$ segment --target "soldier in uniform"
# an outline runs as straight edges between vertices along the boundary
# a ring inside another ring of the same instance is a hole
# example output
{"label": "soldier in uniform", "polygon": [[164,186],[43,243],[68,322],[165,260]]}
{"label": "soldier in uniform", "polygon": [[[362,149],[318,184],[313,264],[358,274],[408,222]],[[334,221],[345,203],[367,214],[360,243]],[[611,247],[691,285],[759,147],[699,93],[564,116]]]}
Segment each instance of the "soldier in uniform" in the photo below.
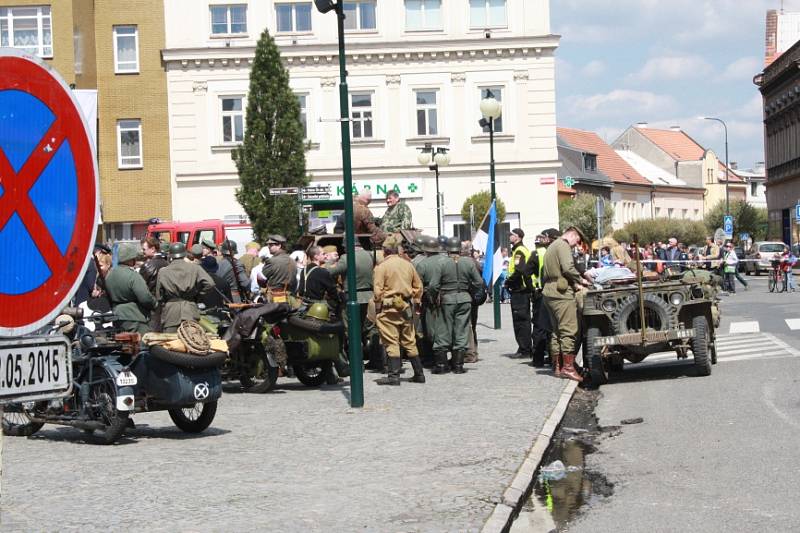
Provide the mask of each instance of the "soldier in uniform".
{"label": "soldier in uniform", "polygon": [[415,373],[410,381],[423,384],[425,380],[422,364],[418,355],[413,327],[414,306],[419,304],[422,294],[422,287],[420,279],[412,264],[398,255],[398,243],[392,236],[383,242],[384,261],[374,268],[373,282],[376,311],[376,323],[389,358],[389,371],[387,377],[375,381],[380,385],[400,385],[400,372],[402,368],[401,348],[405,352]]}
{"label": "soldier in uniform", "polygon": [[222,253],[222,257],[219,261],[219,267],[217,275],[228,283],[234,303],[238,303],[249,300],[249,278],[242,264],[235,260],[235,256],[237,252],[237,246],[235,242],[230,240],[225,240],[220,247]]}
{"label": "soldier in uniform", "polygon": [[[444,325],[442,342],[450,347],[452,355],[451,367],[454,373],[459,374],[464,373],[464,359],[468,344],[468,335],[470,334],[471,290],[480,286],[483,282],[474,264],[470,259],[461,257],[461,244],[458,238],[454,237],[449,239],[447,244],[448,260],[442,262],[441,268],[434,270],[429,289],[432,298],[441,302],[441,309]],[[437,370],[439,364],[437,359]]]}
{"label": "soldier in uniform", "polygon": [[[371,328],[367,320],[368,303],[373,299],[373,278],[374,262],[372,254],[364,250],[358,240],[355,241],[355,249],[356,289],[362,328],[362,345],[365,339],[370,338]],[[348,288],[346,275],[349,262],[348,254],[344,254],[339,259],[337,263],[328,270],[334,279],[339,278],[346,295]],[[371,357],[370,365],[374,370],[378,362],[373,362]],[[345,325],[348,326],[347,313],[343,313]]]}
{"label": "soldier in uniform", "polygon": [[264,265],[261,273],[257,278],[260,286],[266,290],[267,301],[277,303],[286,303],[288,299],[288,293],[295,291],[297,280],[296,276],[297,270],[295,262],[286,251],[286,238],[278,234],[268,237],[267,245],[272,256],[264,261]]}
{"label": "soldier in uniform", "polygon": [[543,278],[544,286],[543,293],[545,306],[549,310],[553,331],[550,349],[550,355],[556,359],[556,376],[563,377],[581,382],[583,377],[575,370],[575,360],[580,328],[578,320],[578,305],[576,294],[581,285],[589,286],[590,282],[581,276],[575,266],[572,253],[573,247],[586,240],[579,228],[571,227],[550,245],[544,258]]}
{"label": "soldier in uniform", "polygon": [[312,246],[307,253],[307,262],[304,270],[300,278],[297,294],[307,302],[316,302],[325,301],[330,309],[337,309],[338,296],[334,279],[329,270],[324,267],[325,259],[325,255],[322,249],[318,246]]}
{"label": "soldier in uniform", "polygon": [[529,267],[530,252],[523,242],[525,233],[518,228],[512,231],[509,237],[512,244],[511,258],[508,268],[508,277],[505,284],[511,295],[511,306],[513,326],[518,349],[514,357],[527,358],[532,356],[532,343],[531,300],[533,289],[533,281]]}
{"label": "soldier in uniform", "polygon": [[149,290],[143,277],[133,269],[139,254],[138,246],[130,243],[122,243],[118,252],[118,265],[111,270],[105,280],[106,287],[113,306],[113,311],[116,316],[115,326],[124,331],[144,334],[150,331],[149,322],[150,313],[156,306],[155,300]]}
{"label": "soldier in uniform", "polygon": [[387,193],[386,198],[386,203],[388,207],[381,221],[381,229],[386,233],[395,233],[401,230],[413,228],[412,215],[411,211],[408,205],[400,201],[400,194],[396,191],[392,190]]}
{"label": "soldier in uniform", "polygon": [[159,272],[156,289],[156,300],[163,305],[162,318],[162,331],[168,333],[175,333],[180,323],[186,320],[199,320],[200,312],[197,303],[208,291],[213,290],[214,284],[212,280],[202,267],[197,264],[185,260],[186,250],[184,243],[177,242],[170,245],[170,264]]}
{"label": "soldier in uniform", "polygon": [[238,262],[242,265],[248,278],[249,278],[253,268],[254,267],[262,262],[259,257],[259,251],[261,248],[260,244],[256,242],[250,242],[245,245],[245,252],[238,258]]}
{"label": "soldier in uniform", "polygon": [[339,257],[338,248],[334,245],[328,245],[321,248],[324,255],[324,266],[328,268],[332,268],[339,261]]}
{"label": "soldier in uniform", "polygon": [[[210,255],[216,255],[217,247],[213,240],[209,239],[203,239],[201,243],[201,256],[204,257]],[[196,257],[196,259],[200,260],[200,257]]]}
{"label": "soldier in uniform", "polygon": [[437,239],[427,235],[423,241],[421,247],[426,257],[417,264],[416,269],[422,281],[424,292],[423,300],[425,333],[426,340],[432,348],[434,363],[433,374],[443,374],[449,372],[449,368],[447,360],[447,353],[450,348],[447,332],[447,328],[442,310],[436,294],[431,291],[431,283],[434,278],[441,275],[440,271],[444,262],[451,261],[441,253],[441,249]]}

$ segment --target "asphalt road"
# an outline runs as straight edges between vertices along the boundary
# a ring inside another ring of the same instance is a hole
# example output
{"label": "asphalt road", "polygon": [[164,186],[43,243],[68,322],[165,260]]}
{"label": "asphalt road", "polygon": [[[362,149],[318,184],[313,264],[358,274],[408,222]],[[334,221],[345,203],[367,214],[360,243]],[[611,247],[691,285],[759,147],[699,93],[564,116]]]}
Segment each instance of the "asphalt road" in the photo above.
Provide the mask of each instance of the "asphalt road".
{"label": "asphalt road", "polygon": [[711,531],[797,531],[800,523],[798,449],[800,438],[800,331],[791,328],[800,328],[800,294],[768,294],[765,276],[751,279],[750,290],[724,297],[722,306],[723,320],[719,332],[719,361],[708,378],[693,377],[692,362],[679,362],[669,355],[626,367],[622,376],[603,388],[596,412],[601,426],[619,426],[621,420],[642,417],[642,424],[621,426],[619,430],[608,432],[596,443],[597,451],[587,457],[587,468],[604,474],[614,485],[613,496],[597,499],[564,529],[576,532],[619,531]]}

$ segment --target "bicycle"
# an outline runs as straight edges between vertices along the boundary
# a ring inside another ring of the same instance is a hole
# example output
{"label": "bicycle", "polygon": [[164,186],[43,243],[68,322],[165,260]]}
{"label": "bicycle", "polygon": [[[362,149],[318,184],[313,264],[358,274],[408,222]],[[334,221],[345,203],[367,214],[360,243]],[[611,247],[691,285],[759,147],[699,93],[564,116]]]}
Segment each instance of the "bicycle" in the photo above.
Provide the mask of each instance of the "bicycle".
{"label": "bicycle", "polygon": [[[781,260],[772,259],[771,262],[771,267],[768,284],[769,292],[787,292],[787,278],[782,269]],[[781,283],[781,290],[777,290],[779,282]]]}

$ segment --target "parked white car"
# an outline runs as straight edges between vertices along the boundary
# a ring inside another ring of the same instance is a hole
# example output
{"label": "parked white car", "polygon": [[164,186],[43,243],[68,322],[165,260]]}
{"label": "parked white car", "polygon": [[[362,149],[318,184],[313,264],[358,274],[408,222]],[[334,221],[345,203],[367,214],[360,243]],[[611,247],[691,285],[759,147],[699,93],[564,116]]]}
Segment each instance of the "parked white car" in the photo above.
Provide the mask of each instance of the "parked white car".
{"label": "parked white car", "polygon": [[783,253],[785,244],[779,241],[756,241],[752,246],[745,256],[747,260],[744,267],[747,274],[751,274],[760,275],[761,271],[766,272],[771,269],[771,261],[776,253]]}

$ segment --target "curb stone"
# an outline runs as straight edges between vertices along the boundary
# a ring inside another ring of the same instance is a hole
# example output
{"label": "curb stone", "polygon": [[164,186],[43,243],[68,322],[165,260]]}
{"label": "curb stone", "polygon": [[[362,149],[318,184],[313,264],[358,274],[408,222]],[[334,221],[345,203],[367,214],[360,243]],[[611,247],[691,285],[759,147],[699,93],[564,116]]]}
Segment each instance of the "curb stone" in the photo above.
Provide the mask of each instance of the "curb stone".
{"label": "curb stone", "polygon": [[524,504],[526,498],[535,483],[535,475],[541,461],[564,414],[578,384],[574,381],[569,381],[563,390],[558,402],[545,422],[540,433],[511,482],[502,495],[502,503],[498,503],[482,529],[482,533],[502,533],[508,531],[514,519]]}

